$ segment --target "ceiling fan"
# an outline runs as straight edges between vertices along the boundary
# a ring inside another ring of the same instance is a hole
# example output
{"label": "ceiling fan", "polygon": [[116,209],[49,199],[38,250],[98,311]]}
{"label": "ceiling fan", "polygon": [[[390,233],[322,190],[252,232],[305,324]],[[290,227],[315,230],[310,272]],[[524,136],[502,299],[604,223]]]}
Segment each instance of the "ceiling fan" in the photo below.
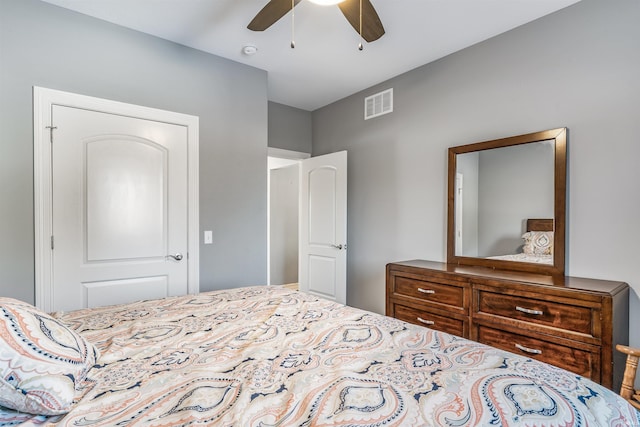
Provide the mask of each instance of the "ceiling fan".
{"label": "ceiling fan", "polygon": [[[369,0],[336,0],[330,1],[310,0],[315,3],[322,4],[337,4],[345,17],[358,34],[361,34],[362,38],[368,42],[372,42],[378,39],[385,34],[385,30],[375,9]],[[247,28],[254,31],[264,31],[290,11],[302,0],[270,0],[248,25]]]}

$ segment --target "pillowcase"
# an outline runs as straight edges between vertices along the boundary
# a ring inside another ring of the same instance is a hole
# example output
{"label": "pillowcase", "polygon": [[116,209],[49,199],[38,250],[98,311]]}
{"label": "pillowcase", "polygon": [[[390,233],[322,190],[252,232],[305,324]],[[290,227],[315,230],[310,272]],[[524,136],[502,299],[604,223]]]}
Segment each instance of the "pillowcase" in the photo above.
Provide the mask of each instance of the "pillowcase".
{"label": "pillowcase", "polygon": [[552,255],[553,251],[553,231],[531,231],[523,234],[522,237],[525,242],[523,248],[523,252],[528,255]]}
{"label": "pillowcase", "polygon": [[88,371],[96,362],[98,355],[96,348],[77,333],[62,323],[31,305],[11,298],[0,297],[0,405],[14,410],[37,415],[57,415],[67,413],[73,405],[77,386],[85,377]]}

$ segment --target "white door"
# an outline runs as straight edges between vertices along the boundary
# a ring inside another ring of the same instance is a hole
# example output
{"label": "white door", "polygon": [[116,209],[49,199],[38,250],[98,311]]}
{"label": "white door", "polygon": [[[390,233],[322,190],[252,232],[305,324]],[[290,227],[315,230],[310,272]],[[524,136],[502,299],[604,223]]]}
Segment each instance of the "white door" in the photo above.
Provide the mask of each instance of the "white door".
{"label": "white door", "polygon": [[456,189],[454,197],[455,215],[455,255],[459,256],[463,256],[464,252],[463,251],[463,211],[464,213],[463,204],[463,174],[459,173],[456,173]]}
{"label": "white door", "polygon": [[52,154],[53,310],[67,310],[128,302],[142,299],[157,298],[188,293],[187,244],[187,130],[184,126],[77,108],[55,105],[52,109]]}
{"label": "white door", "polygon": [[346,304],[347,214],[347,151],[310,158],[301,162],[300,190],[300,228],[299,285],[301,290],[329,299]]}

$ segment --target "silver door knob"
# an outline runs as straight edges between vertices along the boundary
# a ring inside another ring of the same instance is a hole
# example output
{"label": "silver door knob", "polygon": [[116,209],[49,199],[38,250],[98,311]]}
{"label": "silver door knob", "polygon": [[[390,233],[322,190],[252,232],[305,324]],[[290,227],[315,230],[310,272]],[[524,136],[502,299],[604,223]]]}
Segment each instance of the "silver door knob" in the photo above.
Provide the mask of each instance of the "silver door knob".
{"label": "silver door knob", "polygon": [[339,250],[345,249],[346,251],[347,247],[347,244],[342,245],[344,244],[335,245],[333,244],[330,246]]}
{"label": "silver door knob", "polygon": [[177,261],[181,261],[183,259],[183,255],[181,253],[177,253],[174,255],[167,255],[167,258],[172,258]]}

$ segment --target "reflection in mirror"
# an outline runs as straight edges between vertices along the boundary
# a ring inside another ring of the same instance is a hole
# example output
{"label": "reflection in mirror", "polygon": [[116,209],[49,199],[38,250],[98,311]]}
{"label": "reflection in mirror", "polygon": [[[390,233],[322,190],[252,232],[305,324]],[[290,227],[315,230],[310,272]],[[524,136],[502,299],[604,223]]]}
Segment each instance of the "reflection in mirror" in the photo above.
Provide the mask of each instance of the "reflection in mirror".
{"label": "reflection in mirror", "polygon": [[552,244],[544,245],[544,239],[551,237],[548,243],[552,243],[552,234],[544,234],[536,235],[538,244],[533,251],[531,240],[525,248],[525,238],[529,237],[526,220],[533,218],[554,218],[554,159],[555,143],[552,139],[539,142],[458,154],[457,158],[455,203],[459,219],[456,223],[456,256],[489,257],[508,260],[552,264]]}
{"label": "reflection in mirror", "polygon": [[448,196],[447,261],[452,264],[482,266],[512,270],[556,274],[564,274],[565,247],[566,167],[566,127],[449,148]]}

